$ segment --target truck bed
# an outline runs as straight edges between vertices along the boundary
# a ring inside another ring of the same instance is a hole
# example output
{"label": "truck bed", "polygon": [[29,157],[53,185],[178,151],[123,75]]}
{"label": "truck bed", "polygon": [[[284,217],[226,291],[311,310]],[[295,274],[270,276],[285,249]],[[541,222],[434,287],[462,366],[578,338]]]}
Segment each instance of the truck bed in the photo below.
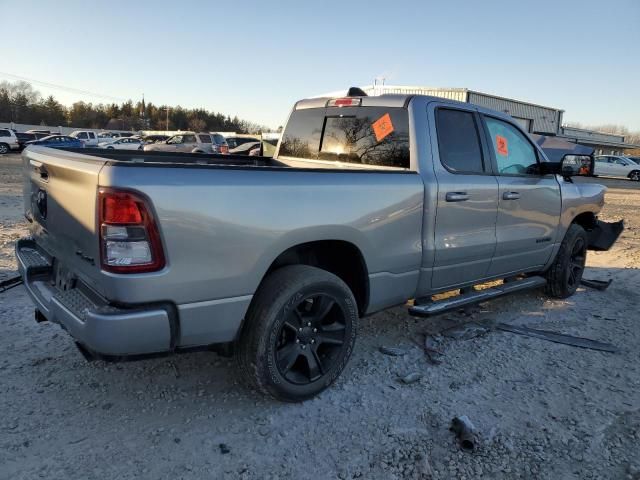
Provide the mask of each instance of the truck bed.
{"label": "truck bed", "polygon": [[[232,340],[255,290],[275,259],[293,247],[319,241],[350,243],[368,260],[366,273],[371,297],[365,309],[371,311],[407,300],[416,288],[422,256],[423,180],[415,171],[298,161],[228,155],[182,154],[94,149],[58,149],[34,146],[23,152],[25,207],[33,241],[46,255],[56,280],[70,278],[72,284],[83,285],[111,306],[130,309],[150,303],[164,302],[173,305],[180,319],[180,334],[173,341],[184,347]],[[101,269],[97,199],[99,189],[118,189],[135,192],[147,200],[161,236],[166,264],[162,270],[153,273],[117,274]]]}
{"label": "truck bed", "polygon": [[269,157],[237,155],[182,153],[178,153],[151,151],[150,152],[140,151],[107,149],[99,148],[85,148],[81,149],[67,148],[58,149],[76,153],[99,157],[104,160],[107,159],[113,162],[124,163],[147,164],[160,164],[164,166],[168,164],[181,165],[213,165],[236,166],[283,166],[285,165]]}

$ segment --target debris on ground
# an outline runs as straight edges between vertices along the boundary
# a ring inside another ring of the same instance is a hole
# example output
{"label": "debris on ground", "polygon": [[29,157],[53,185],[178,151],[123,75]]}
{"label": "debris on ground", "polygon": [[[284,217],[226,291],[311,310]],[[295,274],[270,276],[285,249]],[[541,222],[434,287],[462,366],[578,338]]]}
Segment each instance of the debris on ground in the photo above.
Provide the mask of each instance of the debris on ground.
{"label": "debris on ground", "polygon": [[589,279],[581,278],[581,284],[590,288],[597,289],[595,290],[603,291],[607,289],[611,284],[613,280],[610,279],[606,281],[593,279]]}
{"label": "debris on ground", "polygon": [[524,326],[517,326],[504,323],[497,323],[496,328],[500,330],[550,341],[577,347],[615,353],[619,352],[619,348],[613,345],[586,338],[578,337],[545,330],[539,330]]}
{"label": "debris on ground", "polygon": [[442,332],[443,336],[457,340],[469,340],[473,338],[479,337],[484,335],[490,331],[490,329],[484,326],[478,324],[474,322],[469,322],[461,325],[457,325]]}
{"label": "debris on ground", "polygon": [[22,282],[22,276],[18,275],[2,281],[0,283],[0,293],[2,293],[21,284]]}
{"label": "debris on ground", "polygon": [[414,383],[418,381],[422,378],[422,374],[421,374],[417,372],[413,372],[401,377],[401,381],[406,384],[410,384]]}
{"label": "debris on ground", "polygon": [[444,355],[444,351],[440,348],[439,344],[435,338],[430,335],[425,336],[424,348],[425,352],[429,361],[433,364],[438,365],[442,363],[442,358]]}
{"label": "debris on ground", "polygon": [[464,451],[472,452],[475,448],[476,443],[475,434],[475,427],[469,418],[465,415],[457,417],[452,419],[450,430],[454,432],[459,440],[460,446]]}
{"label": "debris on ground", "polygon": [[383,346],[385,345],[379,347],[379,351],[384,354],[390,356],[402,356],[406,354],[406,350],[404,348],[398,347]]}

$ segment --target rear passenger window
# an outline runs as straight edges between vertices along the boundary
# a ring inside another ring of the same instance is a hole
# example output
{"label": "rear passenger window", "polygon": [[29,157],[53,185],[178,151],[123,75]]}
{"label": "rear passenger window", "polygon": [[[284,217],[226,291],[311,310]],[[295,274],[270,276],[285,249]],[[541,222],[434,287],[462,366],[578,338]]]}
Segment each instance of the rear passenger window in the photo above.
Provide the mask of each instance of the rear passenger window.
{"label": "rear passenger window", "polygon": [[211,142],[211,138],[209,135],[205,135],[201,134],[202,135],[198,135],[198,137],[201,143],[213,143]]}
{"label": "rear passenger window", "polygon": [[196,140],[195,135],[184,135],[183,138],[183,142],[181,143],[196,143]]}
{"label": "rear passenger window", "polygon": [[11,136],[8,130],[0,130],[0,137],[7,137]]}
{"label": "rear passenger window", "polygon": [[483,174],[485,169],[479,135],[474,114],[470,112],[450,109],[438,109],[436,113],[436,125],[440,159],[443,166],[454,173],[460,173]]}
{"label": "rear passenger window", "polygon": [[540,171],[538,167],[537,156],[536,152],[531,142],[515,127],[506,122],[490,117],[485,117],[486,124],[490,135],[490,142],[494,152],[497,164],[498,174],[507,175],[539,175]]}
{"label": "rear passenger window", "polygon": [[82,132],[78,134],[77,138],[80,139],[87,139],[88,137],[86,132]]}

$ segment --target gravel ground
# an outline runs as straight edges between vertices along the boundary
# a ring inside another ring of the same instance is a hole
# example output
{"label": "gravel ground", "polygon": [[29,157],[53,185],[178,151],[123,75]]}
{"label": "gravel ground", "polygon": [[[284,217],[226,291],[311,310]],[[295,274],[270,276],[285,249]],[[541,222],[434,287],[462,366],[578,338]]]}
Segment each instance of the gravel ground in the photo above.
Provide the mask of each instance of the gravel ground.
{"label": "gravel ground", "polygon": [[[465,314],[446,315],[430,320],[416,320],[400,307],[362,320],[358,344],[348,367],[334,386],[315,399],[296,405],[276,403],[245,389],[238,382],[231,362],[213,353],[200,353],[127,363],[84,362],[68,335],[55,325],[34,323],[32,306],[22,286],[0,294],[0,479],[212,478],[276,479],[525,478],[559,479],[640,478],[640,328],[637,315],[640,295],[639,211],[640,188],[631,182],[597,179],[610,186],[603,218],[627,220],[627,231],[612,251],[589,255],[586,277],[615,280],[606,292],[583,289],[567,301],[552,300],[535,291],[487,302]],[[19,156],[0,156],[0,280],[14,273],[13,241],[27,231],[21,215]],[[467,331],[467,335],[438,335],[446,328],[472,321],[491,327],[497,321],[542,328],[612,343],[621,349],[618,354],[583,349],[493,330]],[[462,452],[448,427],[453,416],[468,415],[477,428],[478,446],[473,453]],[[430,364],[421,347],[425,334],[433,334],[444,354],[440,365]],[[406,353],[395,357],[380,353],[380,345],[399,347]],[[423,375],[419,381],[407,385],[398,378],[413,372]]]}

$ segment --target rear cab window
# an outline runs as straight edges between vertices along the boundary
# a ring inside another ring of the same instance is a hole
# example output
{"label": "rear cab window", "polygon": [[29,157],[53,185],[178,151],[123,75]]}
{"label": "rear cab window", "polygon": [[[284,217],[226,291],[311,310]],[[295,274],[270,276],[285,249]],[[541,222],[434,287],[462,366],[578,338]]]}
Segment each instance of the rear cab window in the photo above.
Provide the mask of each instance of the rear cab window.
{"label": "rear cab window", "polygon": [[406,108],[396,107],[377,107],[359,106],[357,107],[335,107],[302,109],[293,111],[283,135],[278,156],[380,167],[391,167],[408,169],[410,165],[409,130],[408,113]]}
{"label": "rear cab window", "polygon": [[198,135],[198,137],[201,143],[212,143],[212,140],[210,136],[209,135],[201,134],[202,135]]}

